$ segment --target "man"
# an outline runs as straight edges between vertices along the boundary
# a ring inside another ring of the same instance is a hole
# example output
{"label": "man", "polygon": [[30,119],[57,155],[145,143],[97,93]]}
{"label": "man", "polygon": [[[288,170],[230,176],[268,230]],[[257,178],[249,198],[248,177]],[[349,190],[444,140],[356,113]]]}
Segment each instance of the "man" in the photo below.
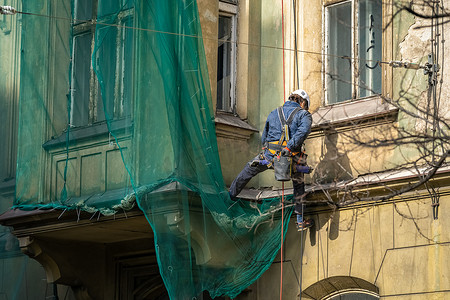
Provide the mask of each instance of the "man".
{"label": "man", "polygon": [[[274,156],[274,144],[269,142],[279,142],[283,132],[283,127],[277,109],[275,109],[268,116],[262,135],[263,154],[259,155],[249,162],[234,180],[230,187],[229,193],[232,200],[236,200],[236,197],[250,180],[253,177],[259,173],[267,170],[271,167]],[[310,101],[308,94],[304,90],[300,89],[291,93],[288,99],[282,107],[285,120],[292,119],[289,126],[289,139],[284,148],[275,150],[281,150],[281,155],[292,155],[290,153],[301,152],[303,143],[311,131],[312,118],[310,113],[308,112]],[[294,190],[295,206],[295,212],[297,215],[297,229],[300,231],[312,226],[313,224],[312,220],[302,220],[303,207],[300,201],[304,197],[305,189],[303,174],[296,176],[296,178],[292,178]],[[291,116],[292,112],[295,115]]]}

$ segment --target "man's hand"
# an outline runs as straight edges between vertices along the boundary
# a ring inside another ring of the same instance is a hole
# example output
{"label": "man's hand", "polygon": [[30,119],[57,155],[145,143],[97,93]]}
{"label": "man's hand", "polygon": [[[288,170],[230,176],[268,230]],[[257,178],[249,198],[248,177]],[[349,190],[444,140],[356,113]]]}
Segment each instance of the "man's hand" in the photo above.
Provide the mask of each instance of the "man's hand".
{"label": "man's hand", "polygon": [[291,152],[289,148],[285,147],[286,148],[283,148],[280,154],[282,155],[280,156],[290,156],[291,154]]}

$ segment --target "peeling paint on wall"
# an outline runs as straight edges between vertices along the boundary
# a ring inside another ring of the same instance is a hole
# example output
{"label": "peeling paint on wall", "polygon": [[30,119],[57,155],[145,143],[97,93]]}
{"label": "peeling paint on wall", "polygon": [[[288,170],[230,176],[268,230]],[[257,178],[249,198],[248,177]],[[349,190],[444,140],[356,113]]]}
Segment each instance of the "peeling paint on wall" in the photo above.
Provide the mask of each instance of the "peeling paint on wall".
{"label": "peeling paint on wall", "polygon": [[217,18],[215,14],[210,11],[211,10],[206,9],[206,10],[203,15],[204,17],[205,18],[210,21],[215,23],[217,22]]}
{"label": "peeling paint on wall", "polygon": [[[419,18],[415,18],[415,23],[409,27],[408,32],[404,39],[399,45],[402,60],[423,64],[427,61],[427,57],[431,52],[431,42],[432,36],[431,21]],[[431,116],[427,115],[435,109],[432,99],[429,99],[428,91],[424,90],[420,95],[417,103],[418,111],[418,117],[415,121],[415,129],[419,132],[424,133],[431,130],[433,126]],[[450,95],[450,83],[448,83],[448,77],[445,71],[445,68],[442,64],[440,67],[441,71],[437,80],[441,80],[442,85],[439,89],[438,102],[439,102],[438,113],[439,118],[446,120],[448,122],[450,119],[450,110],[448,102]],[[441,54],[446,53],[447,47],[443,42],[440,49]],[[446,63],[444,62],[440,61],[440,63]]]}
{"label": "peeling paint on wall", "polygon": [[[418,103],[418,107],[419,109],[418,114],[419,118],[416,119],[416,131],[423,133],[432,130],[433,126],[433,119],[429,112],[433,112],[435,110],[434,105],[432,100],[428,101],[427,92],[424,92],[421,96]],[[438,118],[448,123],[450,120],[450,106],[448,105],[448,101],[450,86],[444,82],[442,88],[442,92],[438,109]]]}
{"label": "peeling paint on wall", "polygon": [[418,62],[420,59],[429,54],[431,47],[431,36],[430,21],[421,19],[416,19],[416,22],[409,28],[408,33],[403,41],[399,44],[401,56],[402,60],[413,62]]}

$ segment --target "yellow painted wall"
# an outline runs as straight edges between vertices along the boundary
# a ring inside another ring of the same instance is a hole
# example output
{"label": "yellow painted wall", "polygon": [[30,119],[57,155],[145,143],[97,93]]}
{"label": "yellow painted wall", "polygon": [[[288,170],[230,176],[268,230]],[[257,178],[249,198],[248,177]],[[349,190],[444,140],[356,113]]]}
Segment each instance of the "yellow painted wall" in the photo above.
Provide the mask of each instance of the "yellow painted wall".
{"label": "yellow painted wall", "polygon": [[[363,279],[377,286],[382,299],[398,295],[393,299],[447,299],[450,286],[450,272],[447,267],[450,254],[450,235],[447,229],[448,225],[447,207],[450,203],[449,196],[443,196],[440,200],[440,212],[437,220],[433,220],[430,200],[426,198],[405,202],[399,202],[380,205],[348,208],[333,212],[314,213],[306,216],[315,219],[315,226],[307,231],[297,232],[294,226],[294,220],[291,220],[284,246],[283,283],[283,299],[298,299],[300,288],[297,278],[301,278],[302,291],[323,279],[335,276],[350,276]],[[252,292],[248,296],[242,295],[237,299],[278,299],[280,283],[280,254],[270,269],[250,288]],[[301,263],[301,245],[303,245],[304,253]]]}

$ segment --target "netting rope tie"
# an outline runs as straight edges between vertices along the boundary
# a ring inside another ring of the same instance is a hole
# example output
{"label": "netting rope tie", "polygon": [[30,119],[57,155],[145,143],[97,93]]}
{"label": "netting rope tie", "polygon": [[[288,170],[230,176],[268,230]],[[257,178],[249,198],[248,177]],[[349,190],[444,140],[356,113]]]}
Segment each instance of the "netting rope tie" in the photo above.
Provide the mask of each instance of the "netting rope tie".
{"label": "netting rope tie", "polygon": [[0,6],[0,14],[7,15],[13,15],[17,13],[16,9],[11,6]]}

